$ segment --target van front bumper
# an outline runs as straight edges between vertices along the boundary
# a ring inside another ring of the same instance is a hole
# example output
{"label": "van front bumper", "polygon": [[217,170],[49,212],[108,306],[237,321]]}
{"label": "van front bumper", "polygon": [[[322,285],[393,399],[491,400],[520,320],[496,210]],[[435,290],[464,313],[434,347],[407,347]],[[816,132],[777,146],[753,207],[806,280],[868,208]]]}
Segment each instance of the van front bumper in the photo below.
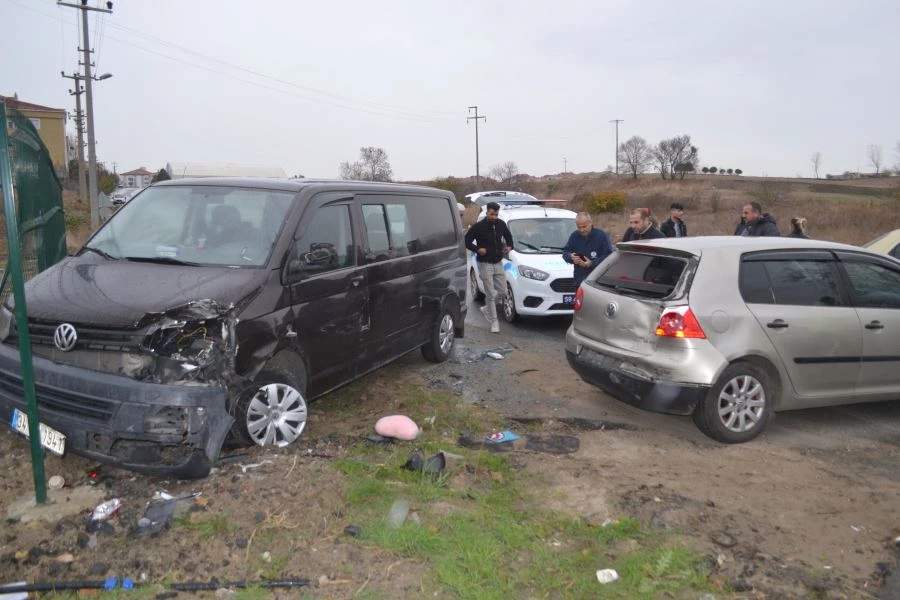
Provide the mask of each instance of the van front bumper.
{"label": "van front bumper", "polygon": [[[33,356],[35,393],[41,422],[66,435],[66,450],[102,463],[147,474],[181,478],[205,477],[218,456],[233,420],[227,409],[227,393],[224,387],[199,384],[174,385],[143,382],[127,377],[60,364],[38,356]],[[18,347],[0,343],[0,416],[9,427],[14,408],[26,411]]]}

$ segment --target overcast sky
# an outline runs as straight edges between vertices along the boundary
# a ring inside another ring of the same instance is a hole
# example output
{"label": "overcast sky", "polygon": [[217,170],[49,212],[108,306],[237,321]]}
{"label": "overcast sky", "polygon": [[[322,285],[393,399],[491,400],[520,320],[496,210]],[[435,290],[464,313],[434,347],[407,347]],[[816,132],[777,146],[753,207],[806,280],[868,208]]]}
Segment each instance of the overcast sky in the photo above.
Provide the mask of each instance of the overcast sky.
{"label": "overcast sky", "polygon": [[[488,119],[479,123],[481,173],[504,161],[514,161],[522,172],[536,175],[603,170],[615,160],[615,127],[608,121],[620,118],[619,141],[639,134],[650,142],[687,133],[699,150],[701,166],[740,168],[748,175],[812,176],[811,154],[822,152],[822,174],[869,169],[867,146],[880,144],[886,167],[900,162],[896,152],[900,134],[900,3],[896,0],[765,0],[726,2],[653,0],[524,2],[407,0],[306,2],[298,0],[235,1],[231,0],[115,0],[112,14],[90,13],[89,25],[97,72],[115,75],[93,86],[98,159],[122,172],[142,166],[155,171],[170,161],[280,166],[290,175],[337,177],[340,161],[357,159],[361,145],[385,148],[398,180],[475,175],[475,125],[466,121],[472,104]],[[58,6],[54,0],[0,0],[0,94],[75,112],[70,81],[59,76],[78,69],[80,10]]]}

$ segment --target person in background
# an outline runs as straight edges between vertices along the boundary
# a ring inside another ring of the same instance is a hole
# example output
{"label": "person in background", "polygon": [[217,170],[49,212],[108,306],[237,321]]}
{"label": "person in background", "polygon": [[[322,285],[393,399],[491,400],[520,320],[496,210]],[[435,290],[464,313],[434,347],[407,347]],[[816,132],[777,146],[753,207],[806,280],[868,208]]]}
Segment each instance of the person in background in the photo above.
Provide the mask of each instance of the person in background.
{"label": "person in background", "polygon": [[623,242],[639,240],[665,238],[666,236],[658,229],[654,226],[651,214],[649,208],[640,208],[632,210],[629,217],[629,228],[622,237]]}
{"label": "person in background", "polygon": [[763,213],[760,203],[754,201],[744,205],[742,212],[742,217],[746,224],[745,232],[738,234],[754,237],[776,237],[780,235],[775,219],[768,213]]}
{"label": "person in background", "polygon": [[670,217],[660,225],[660,231],[667,237],[687,237],[687,232],[686,226],[683,220],[684,206],[680,203],[675,202],[670,205]]}
{"label": "person in background", "polygon": [[506,282],[502,260],[510,251],[514,244],[512,235],[504,221],[499,218],[499,204],[491,202],[486,205],[486,217],[469,228],[465,236],[465,247],[473,252],[473,257],[478,263],[479,275],[482,281],[486,297],[486,304],[481,309],[482,313],[491,325],[491,333],[499,333],[499,323],[496,305],[506,297]]}
{"label": "person in background", "polygon": [[747,225],[746,221],[742,215],[734,233],[735,236],[741,236],[746,235]]}
{"label": "person in background", "polygon": [[595,267],[611,254],[613,250],[608,235],[601,229],[594,227],[590,214],[586,212],[579,212],[576,217],[576,231],[571,234],[563,250],[563,258],[566,262],[574,265],[573,272],[574,284],[576,288],[580,285]]}
{"label": "person in background", "polygon": [[800,238],[805,239],[810,239],[810,237],[807,233],[807,220],[802,217],[793,217],[790,222],[791,226],[791,231],[786,237]]}

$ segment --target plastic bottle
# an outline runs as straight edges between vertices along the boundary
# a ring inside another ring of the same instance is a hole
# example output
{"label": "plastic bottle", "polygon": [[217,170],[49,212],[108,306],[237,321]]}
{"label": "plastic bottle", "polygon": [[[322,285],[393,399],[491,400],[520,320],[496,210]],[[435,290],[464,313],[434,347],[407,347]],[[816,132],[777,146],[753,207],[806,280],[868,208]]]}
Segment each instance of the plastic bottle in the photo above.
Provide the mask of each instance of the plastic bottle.
{"label": "plastic bottle", "polygon": [[92,513],[91,518],[92,521],[104,521],[109,519],[115,515],[122,505],[122,500],[118,498],[114,498],[102,503],[95,508]]}
{"label": "plastic bottle", "polygon": [[387,519],[387,523],[390,528],[399,528],[405,520],[409,511],[409,502],[404,499],[397,499],[391,507]]}

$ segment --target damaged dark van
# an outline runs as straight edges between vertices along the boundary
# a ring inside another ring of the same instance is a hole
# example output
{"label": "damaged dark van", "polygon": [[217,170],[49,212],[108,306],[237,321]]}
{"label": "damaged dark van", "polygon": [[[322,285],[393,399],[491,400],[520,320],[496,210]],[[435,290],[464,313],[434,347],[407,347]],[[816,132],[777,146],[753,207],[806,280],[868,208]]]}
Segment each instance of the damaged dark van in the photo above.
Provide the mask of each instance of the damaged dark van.
{"label": "damaged dark van", "polygon": [[[298,440],[306,426],[309,401],[418,348],[427,360],[438,362],[448,358],[456,337],[463,337],[466,308],[466,259],[456,201],[451,192],[417,186],[346,181],[210,178],[166,181],[146,188],[120,209],[77,252],[26,283],[26,300],[40,420],[56,453],[69,451],[101,462],[145,473],[186,478],[206,476],[225,444],[285,446]],[[0,310],[0,415],[15,428],[26,420],[18,341],[11,297]]]}

